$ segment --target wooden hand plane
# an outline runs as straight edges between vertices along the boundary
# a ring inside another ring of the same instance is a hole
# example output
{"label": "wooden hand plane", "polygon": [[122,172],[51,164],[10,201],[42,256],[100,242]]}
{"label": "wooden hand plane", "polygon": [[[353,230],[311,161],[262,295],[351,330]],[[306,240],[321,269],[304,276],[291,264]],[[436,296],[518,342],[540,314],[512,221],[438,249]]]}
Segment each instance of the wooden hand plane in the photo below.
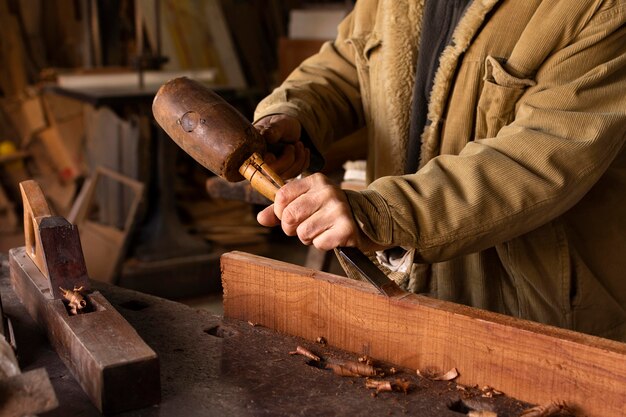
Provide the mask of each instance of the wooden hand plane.
{"label": "wooden hand plane", "polygon": [[105,414],[114,413],[149,406],[160,402],[160,377],[158,356],[141,338],[130,325],[99,292],[91,289],[77,228],[62,217],[52,215],[45,198],[38,184],[33,180],[20,183],[24,209],[25,247],[10,249],[9,256],[11,283],[17,295],[32,317],[45,329],[51,344],[97,408]]}

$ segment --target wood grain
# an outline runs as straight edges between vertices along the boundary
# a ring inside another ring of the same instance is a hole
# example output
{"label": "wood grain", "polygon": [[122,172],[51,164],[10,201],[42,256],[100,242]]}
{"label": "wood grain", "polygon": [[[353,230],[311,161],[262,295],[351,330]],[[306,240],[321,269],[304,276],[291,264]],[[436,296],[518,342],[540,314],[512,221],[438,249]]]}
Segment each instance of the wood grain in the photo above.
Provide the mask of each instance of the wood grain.
{"label": "wood grain", "polygon": [[322,335],[333,346],[414,369],[435,368],[443,371],[455,367],[460,371],[459,383],[470,385],[488,385],[518,399],[534,403],[566,401],[590,417],[614,417],[626,415],[626,345],[621,343],[412,294],[400,299],[383,297],[368,284],[333,275],[240,252],[232,252],[222,256],[221,264],[224,293],[224,316],[257,323],[280,332],[313,340]]}

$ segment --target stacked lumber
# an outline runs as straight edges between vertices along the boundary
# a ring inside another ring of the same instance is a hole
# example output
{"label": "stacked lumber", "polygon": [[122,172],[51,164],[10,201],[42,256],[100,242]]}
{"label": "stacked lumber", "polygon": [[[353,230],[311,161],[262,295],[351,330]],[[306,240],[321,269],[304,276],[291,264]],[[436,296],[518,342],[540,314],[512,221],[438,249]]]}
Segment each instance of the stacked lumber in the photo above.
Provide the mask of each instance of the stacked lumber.
{"label": "stacked lumber", "polygon": [[270,229],[262,226],[257,222],[252,206],[244,201],[213,199],[206,199],[198,201],[182,203],[182,207],[188,216],[191,230],[202,237],[223,247],[230,247],[252,245],[264,245],[269,237]]}

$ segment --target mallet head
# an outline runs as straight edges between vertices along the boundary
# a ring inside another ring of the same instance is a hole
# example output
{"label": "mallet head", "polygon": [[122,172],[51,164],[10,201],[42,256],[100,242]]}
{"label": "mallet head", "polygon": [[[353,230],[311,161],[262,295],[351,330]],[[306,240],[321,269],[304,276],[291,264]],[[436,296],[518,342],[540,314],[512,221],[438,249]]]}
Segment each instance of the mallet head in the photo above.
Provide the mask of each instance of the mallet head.
{"label": "mallet head", "polygon": [[265,141],[247,119],[237,110],[205,85],[185,77],[181,77],[169,81],[160,88],[154,99],[152,108],[155,119],[168,135],[186,152],[207,169],[230,182],[243,180],[239,170],[243,163],[255,152],[263,154],[266,148]]}

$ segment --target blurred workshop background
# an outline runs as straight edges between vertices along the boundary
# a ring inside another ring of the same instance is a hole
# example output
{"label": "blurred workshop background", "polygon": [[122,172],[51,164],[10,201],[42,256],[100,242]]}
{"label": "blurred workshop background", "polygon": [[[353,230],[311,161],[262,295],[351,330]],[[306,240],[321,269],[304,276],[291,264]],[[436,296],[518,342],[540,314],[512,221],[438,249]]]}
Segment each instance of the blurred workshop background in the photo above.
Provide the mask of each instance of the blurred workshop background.
{"label": "blurred workshop background", "polygon": [[[333,256],[307,247],[275,230],[259,226],[255,214],[268,203],[245,183],[230,184],[213,175],[180,150],[154,122],[150,106],[157,88],[169,79],[183,75],[204,82],[250,120],[257,102],[282,81],[295,66],[335,36],[337,24],[353,8],[353,1],[293,0],[0,0],[0,254],[24,244],[21,197],[18,183],[34,178],[41,186],[53,211],[78,225],[88,270],[91,278],[221,312],[220,255],[227,251],[240,250],[342,274]],[[345,163],[366,156],[353,154],[358,137],[347,138],[328,155],[324,172],[342,182]],[[358,172],[349,185],[358,187]]]}

